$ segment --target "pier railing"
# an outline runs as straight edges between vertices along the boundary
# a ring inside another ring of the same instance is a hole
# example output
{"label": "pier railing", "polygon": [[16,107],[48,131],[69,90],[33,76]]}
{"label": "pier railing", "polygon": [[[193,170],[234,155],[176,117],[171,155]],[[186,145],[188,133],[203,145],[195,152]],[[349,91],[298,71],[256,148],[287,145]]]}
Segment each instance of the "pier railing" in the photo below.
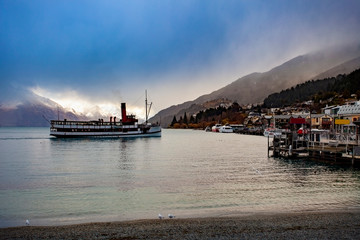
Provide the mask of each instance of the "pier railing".
{"label": "pier railing", "polygon": [[335,133],[331,134],[331,140],[333,140],[337,141],[341,144],[346,144],[359,145],[360,143],[360,136],[359,134],[349,133]]}
{"label": "pier railing", "polygon": [[294,132],[283,134],[280,136],[274,136],[271,141],[268,137],[268,156],[270,156],[269,151],[272,151],[274,157],[290,157],[297,158],[302,157],[315,159],[322,161],[330,162],[332,164],[345,164],[355,166],[360,166],[360,135],[352,132],[339,133],[321,130],[309,131],[307,134],[298,134]]}

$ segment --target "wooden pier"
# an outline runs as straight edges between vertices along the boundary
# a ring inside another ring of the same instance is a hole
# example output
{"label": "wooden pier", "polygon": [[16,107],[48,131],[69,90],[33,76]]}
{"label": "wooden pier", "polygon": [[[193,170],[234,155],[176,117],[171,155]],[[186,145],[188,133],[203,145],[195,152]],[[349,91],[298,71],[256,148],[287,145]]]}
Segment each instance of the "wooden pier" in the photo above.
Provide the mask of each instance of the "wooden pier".
{"label": "wooden pier", "polygon": [[360,147],[358,142],[341,142],[328,140],[326,141],[321,141],[318,139],[307,136],[303,136],[299,137],[297,134],[292,132],[293,133],[287,133],[280,136],[275,136],[272,138],[268,138],[268,158],[271,152],[273,157],[288,158],[294,158],[298,159],[301,158],[318,162],[337,165],[356,167],[360,167]]}

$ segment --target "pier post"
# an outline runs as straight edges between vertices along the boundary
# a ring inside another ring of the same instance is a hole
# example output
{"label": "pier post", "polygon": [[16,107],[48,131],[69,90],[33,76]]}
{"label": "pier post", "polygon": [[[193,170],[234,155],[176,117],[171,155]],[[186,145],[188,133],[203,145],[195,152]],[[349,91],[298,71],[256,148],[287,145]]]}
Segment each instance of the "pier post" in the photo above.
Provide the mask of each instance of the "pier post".
{"label": "pier post", "polygon": [[270,149],[269,142],[269,136],[267,137],[268,149],[268,159],[269,157],[269,153]]}
{"label": "pier post", "polygon": [[336,147],[335,154],[335,163],[336,161],[337,149],[337,145]]}
{"label": "pier post", "polygon": [[354,166],[354,161],[355,163],[354,158],[354,150],[355,146],[353,146],[352,151],[352,166]]}

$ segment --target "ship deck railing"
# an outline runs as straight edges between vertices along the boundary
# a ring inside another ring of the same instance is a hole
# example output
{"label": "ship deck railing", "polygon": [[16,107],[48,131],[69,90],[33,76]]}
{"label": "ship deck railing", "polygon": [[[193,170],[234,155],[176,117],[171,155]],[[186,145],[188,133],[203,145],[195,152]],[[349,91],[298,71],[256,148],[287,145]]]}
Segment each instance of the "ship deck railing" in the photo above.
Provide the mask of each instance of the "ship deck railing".
{"label": "ship deck railing", "polygon": [[[111,127],[115,126],[122,127],[129,127],[132,125],[125,125],[120,122],[111,122],[93,121],[70,121],[56,120],[52,120],[51,123],[52,126],[57,127],[77,127],[81,126],[84,127],[101,127],[106,126]],[[142,124],[134,123],[134,125],[136,125],[138,126]]]}

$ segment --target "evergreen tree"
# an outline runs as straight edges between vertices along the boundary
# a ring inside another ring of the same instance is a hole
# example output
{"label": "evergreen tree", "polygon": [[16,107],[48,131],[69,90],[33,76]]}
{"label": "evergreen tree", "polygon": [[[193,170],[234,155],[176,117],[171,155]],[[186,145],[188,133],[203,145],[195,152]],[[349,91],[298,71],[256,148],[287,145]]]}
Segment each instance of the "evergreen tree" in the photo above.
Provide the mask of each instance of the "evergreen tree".
{"label": "evergreen tree", "polygon": [[177,122],[175,114],[171,123],[170,126],[174,126],[175,122],[176,124]]}
{"label": "evergreen tree", "polygon": [[192,114],[190,117],[190,123],[195,123],[195,120]]}
{"label": "evergreen tree", "polygon": [[188,124],[188,119],[185,111],[183,121],[184,124]]}

